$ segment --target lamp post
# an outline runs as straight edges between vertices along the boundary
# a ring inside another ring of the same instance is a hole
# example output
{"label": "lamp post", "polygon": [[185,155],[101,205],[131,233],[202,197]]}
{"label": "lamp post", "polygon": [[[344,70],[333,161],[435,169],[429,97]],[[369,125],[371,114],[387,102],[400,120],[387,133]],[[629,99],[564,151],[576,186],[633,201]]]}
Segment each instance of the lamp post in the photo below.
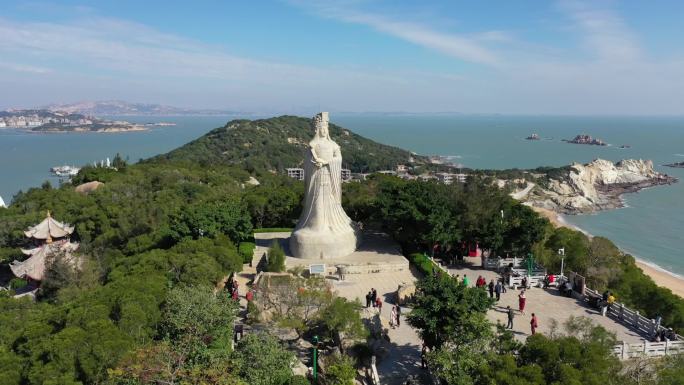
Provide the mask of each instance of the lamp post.
{"label": "lamp post", "polygon": [[564,248],[560,248],[558,251],[558,253],[561,257],[561,268],[560,275],[563,276],[564,276],[563,271],[564,273],[564,258],[565,252]]}
{"label": "lamp post", "polygon": [[[532,277],[531,276],[531,274],[533,266],[533,258],[534,258],[532,253],[528,253],[528,258],[527,262],[528,268],[528,277]],[[529,278],[528,279],[529,282]]]}
{"label": "lamp post", "polygon": [[313,339],[313,345],[314,345],[312,350],[313,358],[313,375],[314,383],[317,383],[317,356],[318,340],[318,336],[314,336]]}

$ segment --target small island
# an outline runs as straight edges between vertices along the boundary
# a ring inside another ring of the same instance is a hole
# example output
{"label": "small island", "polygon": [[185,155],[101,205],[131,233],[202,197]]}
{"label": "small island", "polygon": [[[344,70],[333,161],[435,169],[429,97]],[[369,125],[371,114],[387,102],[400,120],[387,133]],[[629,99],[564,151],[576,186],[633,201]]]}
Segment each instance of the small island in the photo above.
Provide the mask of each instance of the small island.
{"label": "small island", "polygon": [[590,135],[582,134],[581,134],[570,140],[566,139],[563,139],[563,141],[568,143],[588,145],[606,146],[607,144],[600,139],[591,137]]}
{"label": "small island", "polygon": [[143,131],[149,129],[145,126],[124,121],[113,121],[80,114],[40,109],[41,110],[12,110],[0,112],[0,128],[9,128],[26,129],[35,132],[114,132]]}
{"label": "small island", "polygon": [[669,164],[664,164],[663,166],[675,168],[684,168],[684,161],[680,161],[682,162],[677,162]]}

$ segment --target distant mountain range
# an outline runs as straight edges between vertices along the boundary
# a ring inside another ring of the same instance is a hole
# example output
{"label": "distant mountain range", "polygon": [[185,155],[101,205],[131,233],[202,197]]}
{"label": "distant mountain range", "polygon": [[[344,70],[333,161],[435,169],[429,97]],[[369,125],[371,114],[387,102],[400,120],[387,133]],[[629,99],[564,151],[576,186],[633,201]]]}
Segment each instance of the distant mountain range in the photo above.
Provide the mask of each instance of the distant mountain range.
{"label": "distant mountain range", "polygon": [[112,100],[114,101],[88,101],[66,104],[54,104],[42,107],[41,109],[71,113],[76,113],[91,116],[129,116],[152,115],[162,116],[167,115],[248,115],[248,113],[225,110],[203,109],[196,109],[182,108],[157,104],[133,103]]}

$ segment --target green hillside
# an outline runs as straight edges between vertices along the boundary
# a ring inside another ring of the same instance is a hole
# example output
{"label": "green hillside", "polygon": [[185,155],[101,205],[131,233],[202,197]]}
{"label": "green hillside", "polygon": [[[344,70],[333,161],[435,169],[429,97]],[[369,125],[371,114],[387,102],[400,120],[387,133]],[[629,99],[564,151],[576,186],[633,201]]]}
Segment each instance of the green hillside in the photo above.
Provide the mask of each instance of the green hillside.
{"label": "green hillside", "polygon": [[[254,120],[234,120],[181,147],[166,154],[155,157],[151,161],[167,160],[196,162],[202,164],[240,164],[248,170],[270,170],[281,171],[289,167],[300,167],[303,162],[303,153],[313,134],[311,119],[293,116],[281,116],[273,118]],[[409,151],[375,142],[334,124],[330,124],[330,135],[342,148],[344,162],[343,166],[355,172],[368,172],[395,168],[397,164],[408,164],[411,156]],[[414,157],[414,162],[425,163],[426,157]]]}

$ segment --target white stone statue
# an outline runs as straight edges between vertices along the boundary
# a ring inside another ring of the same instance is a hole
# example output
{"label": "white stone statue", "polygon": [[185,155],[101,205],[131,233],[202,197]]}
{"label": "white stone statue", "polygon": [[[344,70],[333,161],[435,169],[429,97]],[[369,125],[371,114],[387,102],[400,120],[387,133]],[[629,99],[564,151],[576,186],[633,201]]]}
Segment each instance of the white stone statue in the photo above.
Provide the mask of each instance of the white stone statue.
{"label": "white stone statue", "polygon": [[352,221],[343,210],[341,203],[341,173],[342,159],[339,145],[330,138],[328,128],[328,112],[321,112],[312,119],[316,131],[315,136],[309,144],[304,165],[305,173],[305,193],[304,208],[297,225],[290,239],[290,251],[295,257],[309,259],[329,259],[348,255],[355,251],[358,240],[355,226]]}

